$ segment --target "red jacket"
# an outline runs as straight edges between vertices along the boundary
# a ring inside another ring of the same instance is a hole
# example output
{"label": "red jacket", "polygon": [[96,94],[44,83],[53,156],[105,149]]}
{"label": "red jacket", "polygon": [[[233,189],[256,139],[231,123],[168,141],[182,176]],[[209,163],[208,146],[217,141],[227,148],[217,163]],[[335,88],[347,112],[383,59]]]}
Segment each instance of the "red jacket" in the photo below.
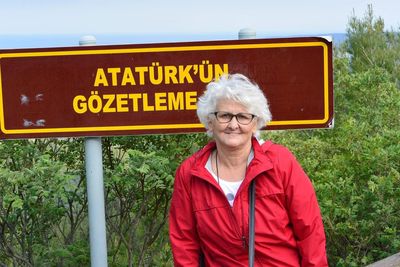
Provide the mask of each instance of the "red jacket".
{"label": "red jacket", "polygon": [[254,157],[247,169],[246,176],[239,189],[232,208],[216,181],[205,168],[206,163],[211,153],[215,148],[215,142],[209,144],[183,162],[177,170],[175,180],[170,212],[170,238],[175,266],[198,266],[200,250],[203,252],[206,266],[248,266],[248,215],[249,211],[248,200],[248,190],[251,180],[255,179],[256,183],[255,232],[255,266],[328,266],[326,257],[325,244],[325,236],[319,208],[312,184],[293,155],[288,150],[282,146],[267,142],[260,146],[257,140],[253,138]]}

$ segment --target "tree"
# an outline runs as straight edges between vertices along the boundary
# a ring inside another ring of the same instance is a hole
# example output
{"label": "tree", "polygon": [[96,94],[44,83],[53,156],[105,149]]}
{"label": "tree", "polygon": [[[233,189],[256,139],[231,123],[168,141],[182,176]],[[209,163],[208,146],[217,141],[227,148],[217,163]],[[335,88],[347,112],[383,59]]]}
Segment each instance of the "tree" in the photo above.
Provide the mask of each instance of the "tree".
{"label": "tree", "polygon": [[347,32],[348,38],[344,47],[352,57],[351,64],[351,68],[354,72],[367,70],[371,67],[378,67],[384,69],[391,74],[393,79],[400,89],[400,37],[399,28],[397,32],[393,31],[385,31],[384,27],[385,27],[383,19],[379,17],[377,19],[374,15],[372,5],[368,5],[368,9],[364,17],[360,19],[354,15],[350,18]]}
{"label": "tree", "polygon": [[[75,168],[79,160],[75,144],[69,140],[45,139],[38,139],[34,140],[4,141],[0,143],[0,245],[0,261],[7,265],[20,266],[36,266],[40,264],[67,266],[73,266],[87,264],[88,260],[87,244],[81,244],[79,239],[74,238],[79,235],[79,228],[86,215],[86,199],[82,191],[80,170]],[[82,245],[87,249],[81,250]]]}

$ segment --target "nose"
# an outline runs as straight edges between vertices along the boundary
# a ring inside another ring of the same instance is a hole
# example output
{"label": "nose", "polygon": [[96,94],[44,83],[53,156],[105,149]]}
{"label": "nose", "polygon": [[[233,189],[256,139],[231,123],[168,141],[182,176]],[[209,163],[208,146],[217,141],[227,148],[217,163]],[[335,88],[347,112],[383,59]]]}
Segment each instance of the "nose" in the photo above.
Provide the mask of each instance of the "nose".
{"label": "nose", "polygon": [[233,129],[237,129],[239,127],[239,123],[237,119],[237,116],[234,116],[228,124],[228,128]]}

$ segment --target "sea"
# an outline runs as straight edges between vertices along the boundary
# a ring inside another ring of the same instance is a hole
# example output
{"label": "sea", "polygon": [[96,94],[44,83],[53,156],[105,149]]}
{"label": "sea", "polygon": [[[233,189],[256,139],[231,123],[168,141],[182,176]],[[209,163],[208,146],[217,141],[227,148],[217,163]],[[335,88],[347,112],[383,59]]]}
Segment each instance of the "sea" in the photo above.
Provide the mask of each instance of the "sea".
{"label": "sea", "polygon": [[[140,44],[157,43],[187,42],[202,41],[238,40],[238,32],[233,32],[231,33],[199,34],[124,34],[101,34],[93,35],[96,39],[96,44],[100,45]],[[50,35],[36,34],[27,34],[23,35],[0,35],[0,49],[40,48],[59,47],[68,47],[79,46],[79,40],[86,34],[54,34]],[[276,35],[257,33],[257,38],[275,38],[298,37],[332,36],[334,46],[335,45],[340,45],[346,38],[346,33],[328,33],[288,35]]]}

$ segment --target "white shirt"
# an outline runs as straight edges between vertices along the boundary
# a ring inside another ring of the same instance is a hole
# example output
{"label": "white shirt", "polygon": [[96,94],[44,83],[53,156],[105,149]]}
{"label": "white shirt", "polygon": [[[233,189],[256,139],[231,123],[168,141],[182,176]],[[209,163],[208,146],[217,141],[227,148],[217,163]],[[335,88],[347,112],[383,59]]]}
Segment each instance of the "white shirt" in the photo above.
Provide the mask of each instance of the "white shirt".
{"label": "white shirt", "polygon": [[[233,182],[224,180],[224,179],[219,178],[219,184],[226,197],[231,207],[232,207],[236,196],[236,194],[243,180]],[[205,167],[216,180],[218,183],[218,178],[217,176],[212,169],[212,165],[211,161],[212,155],[214,153],[211,153],[205,166]],[[254,157],[254,152],[252,148],[247,161],[247,167],[251,161]]]}

